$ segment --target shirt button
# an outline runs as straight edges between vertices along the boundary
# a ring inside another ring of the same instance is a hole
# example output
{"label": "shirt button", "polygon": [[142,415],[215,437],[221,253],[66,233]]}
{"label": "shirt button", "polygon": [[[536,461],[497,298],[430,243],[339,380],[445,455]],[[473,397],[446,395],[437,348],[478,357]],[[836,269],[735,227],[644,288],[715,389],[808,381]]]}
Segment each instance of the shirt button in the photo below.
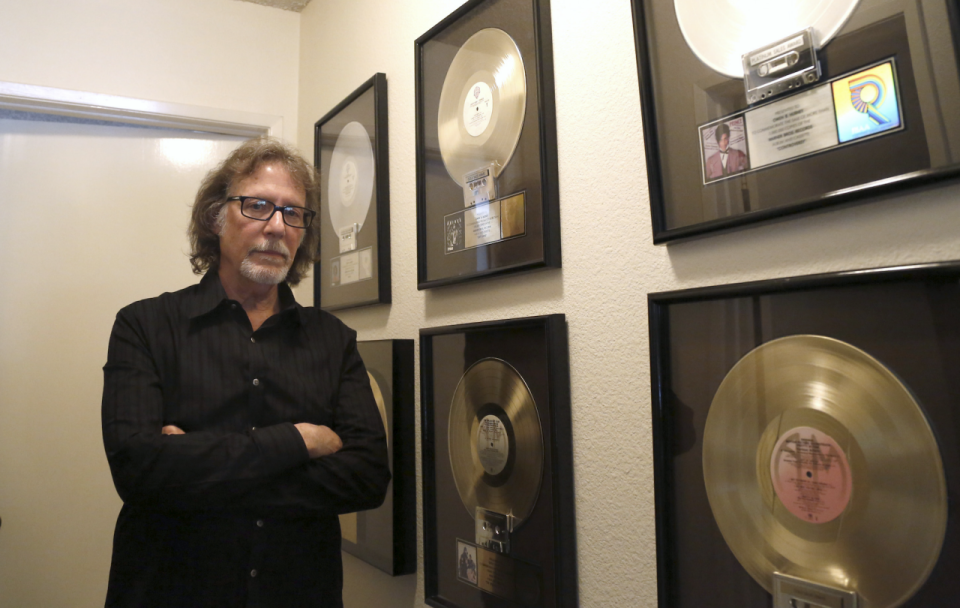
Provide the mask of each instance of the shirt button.
{"label": "shirt button", "polygon": [[232,309],[236,309],[237,308],[237,304],[236,303],[232,303],[231,306]]}
{"label": "shirt button", "polygon": [[253,379],[252,384],[255,386],[259,386],[260,382],[259,379]]}
{"label": "shirt button", "polygon": [[251,336],[250,340],[252,344],[253,343],[257,343],[256,342],[255,338]]}
{"label": "shirt button", "polygon": [[255,569],[254,569],[250,571],[250,576],[252,577],[256,577],[258,573],[259,572]]}
{"label": "shirt button", "polygon": [[255,431],[256,429],[255,425],[254,427],[253,425],[251,428],[251,431]]}
{"label": "shirt button", "polygon": [[264,521],[261,519],[256,522],[257,527],[261,527],[261,529],[264,525]]}

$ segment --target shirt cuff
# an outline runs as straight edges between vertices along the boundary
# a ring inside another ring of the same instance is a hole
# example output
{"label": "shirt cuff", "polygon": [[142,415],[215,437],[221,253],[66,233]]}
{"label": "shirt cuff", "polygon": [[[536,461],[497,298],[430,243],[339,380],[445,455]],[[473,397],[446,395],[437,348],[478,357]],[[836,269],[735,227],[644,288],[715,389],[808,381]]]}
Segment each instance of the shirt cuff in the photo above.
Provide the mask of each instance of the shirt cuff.
{"label": "shirt cuff", "polygon": [[283,423],[275,425],[257,428],[251,432],[251,436],[258,446],[265,459],[267,466],[271,473],[278,473],[306,462],[310,460],[306,446],[300,433],[292,423]]}

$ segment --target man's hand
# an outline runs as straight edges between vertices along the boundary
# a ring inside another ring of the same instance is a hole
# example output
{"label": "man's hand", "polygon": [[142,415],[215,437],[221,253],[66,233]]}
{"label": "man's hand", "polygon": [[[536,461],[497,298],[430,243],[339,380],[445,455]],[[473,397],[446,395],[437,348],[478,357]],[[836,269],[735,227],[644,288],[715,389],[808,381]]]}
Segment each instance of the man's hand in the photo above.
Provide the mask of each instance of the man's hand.
{"label": "man's hand", "polygon": [[178,427],[174,425],[167,425],[162,428],[162,435],[177,435],[186,434],[183,430]]}
{"label": "man's hand", "polygon": [[342,442],[340,438],[333,430],[326,426],[307,423],[298,423],[294,425],[300,433],[307,448],[310,458],[316,458],[335,453],[342,447]]}

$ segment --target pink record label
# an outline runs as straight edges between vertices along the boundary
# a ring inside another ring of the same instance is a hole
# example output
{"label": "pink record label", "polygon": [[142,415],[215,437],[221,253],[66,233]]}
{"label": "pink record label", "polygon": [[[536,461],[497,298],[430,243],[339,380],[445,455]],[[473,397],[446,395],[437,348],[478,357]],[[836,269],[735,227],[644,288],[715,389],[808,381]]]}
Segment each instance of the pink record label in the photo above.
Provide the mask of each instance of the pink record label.
{"label": "pink record label", "polygon": [[770,468],[774,490],[782,503],[794,516],[811,523],[827,523],[839,516],[848,505],[852,491],[852,479],[850,467],[844,452],[832,437],[812,427],[796,427],[781,435],[773,451]]}

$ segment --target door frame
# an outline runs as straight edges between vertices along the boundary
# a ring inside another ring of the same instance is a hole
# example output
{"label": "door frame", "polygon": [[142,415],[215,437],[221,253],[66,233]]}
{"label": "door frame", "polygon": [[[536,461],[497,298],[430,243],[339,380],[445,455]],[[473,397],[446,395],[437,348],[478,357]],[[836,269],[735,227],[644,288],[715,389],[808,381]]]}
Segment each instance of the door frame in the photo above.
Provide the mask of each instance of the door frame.
{"label": "door frame", "polygon": [[278,116],[126,97],[25,84],[0,81],[0,108],[19,111],[54,114],[80,118],[127,123],[143,126],[162,127],[240,136],[249,138],[264,135],[285,139],[283,131],[283,118]]}

